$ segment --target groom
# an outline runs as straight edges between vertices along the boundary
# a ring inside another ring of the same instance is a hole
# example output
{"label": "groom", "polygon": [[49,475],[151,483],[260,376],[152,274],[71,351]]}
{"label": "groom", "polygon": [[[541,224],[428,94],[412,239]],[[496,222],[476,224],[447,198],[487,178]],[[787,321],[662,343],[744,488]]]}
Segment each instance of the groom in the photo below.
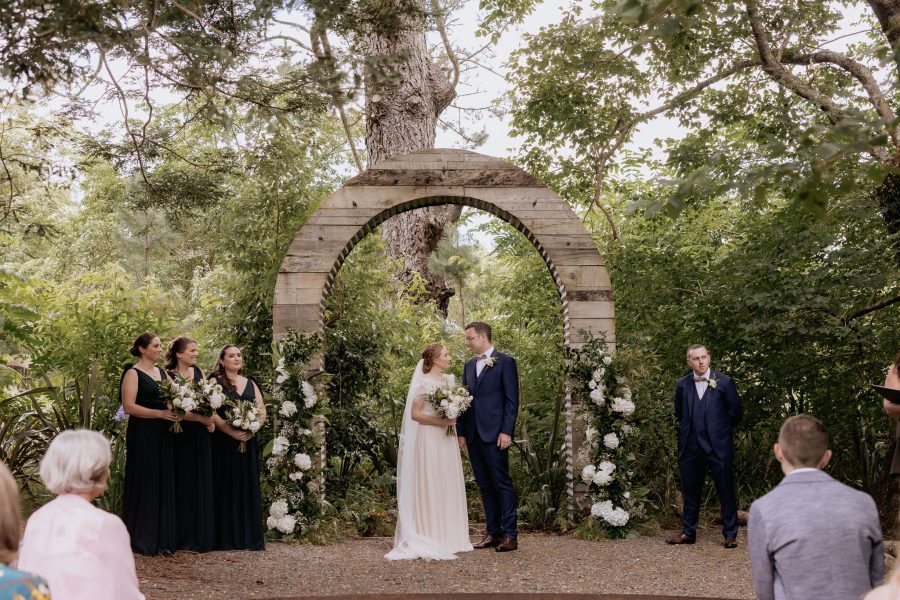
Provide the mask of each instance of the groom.
{"label": "groom", "polygon": [[519,389],[516,361],[510,356],[497,352],[492,345],[492,328],[484,322],[473,322],[465,327],[466,344],[476,355],[464,365],[463,383],[469,390],[474,399],[470,408],[457,419],[458,442],[461,450],[468,453],[474,474],[481,493],[486,519],[486,535],[473,547],[477,549],[493,547],[498,553],[517,550],[517,498],[509,472],[509,451],[518,411]]}

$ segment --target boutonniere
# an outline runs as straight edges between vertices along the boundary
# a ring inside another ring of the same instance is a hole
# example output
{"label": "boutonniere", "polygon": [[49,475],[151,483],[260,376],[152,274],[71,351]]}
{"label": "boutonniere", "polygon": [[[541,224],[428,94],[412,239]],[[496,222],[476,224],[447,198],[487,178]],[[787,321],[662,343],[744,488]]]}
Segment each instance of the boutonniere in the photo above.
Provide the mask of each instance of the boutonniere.
{"label": "boutonniere", "polygon": [[489,368],[495,365],[498,360],[498,356],[489,356],[491,357],[487,357],[484,361],[484,367]]}
{"label": "boutonniere", "polygon": [[708,384],[710,388],[715,389],[716,389],[718,384],[718,380],[714,378],[710,377],[708,380]]}

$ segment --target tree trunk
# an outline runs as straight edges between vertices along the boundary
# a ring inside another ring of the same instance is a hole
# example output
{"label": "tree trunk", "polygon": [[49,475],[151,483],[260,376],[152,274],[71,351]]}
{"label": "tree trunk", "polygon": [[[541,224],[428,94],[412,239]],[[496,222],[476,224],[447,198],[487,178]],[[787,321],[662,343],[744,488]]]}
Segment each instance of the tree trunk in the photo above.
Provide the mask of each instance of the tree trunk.
{"label": "tree trunk", "polygon": [[[424,26],[424,3],[417,2],[422,13],[402,17],[400,30],[390,33],[373,33],[365,37],[370,64],[387,64],[388,77],[366,74],[366,132],[367,164],[370,168],[389,157],[434,147],[438,117],[456,95],[453,85],[428,54]],[[427,267],[428,257],[437,247],[446,225],[459,217],[462,208],[450,205],[409,211],[389,219],[381,227],[390,257],[404,260],[404,266],[398,276],[408,282],[416,272],[426,279],[430,298],[435,301],[444,315],[453,292],[443,278],[431,273]],[[397,10],[403,10],[403,0],[390,0]]]}
{"label": "tree trunk", "polygon": [[898,69],[898,74],[900,74],[900,0],[866,0],[875,14],[893,52],[894,61]]}

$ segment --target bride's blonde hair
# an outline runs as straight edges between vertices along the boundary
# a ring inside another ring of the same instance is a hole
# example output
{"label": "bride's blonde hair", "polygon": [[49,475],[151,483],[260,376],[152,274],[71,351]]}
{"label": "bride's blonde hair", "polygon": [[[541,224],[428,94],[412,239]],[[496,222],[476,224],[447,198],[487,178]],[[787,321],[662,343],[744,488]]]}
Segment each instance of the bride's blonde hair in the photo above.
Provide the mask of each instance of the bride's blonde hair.
{"label": "bride's blonde hair", "polygon": [[421,357],[423,361],[422,371],[426,374],[430,372],[434,365],[434,361],[440,354],[444,347],[440,342],[433,342],[435,343],[428,344],[422,352]]}

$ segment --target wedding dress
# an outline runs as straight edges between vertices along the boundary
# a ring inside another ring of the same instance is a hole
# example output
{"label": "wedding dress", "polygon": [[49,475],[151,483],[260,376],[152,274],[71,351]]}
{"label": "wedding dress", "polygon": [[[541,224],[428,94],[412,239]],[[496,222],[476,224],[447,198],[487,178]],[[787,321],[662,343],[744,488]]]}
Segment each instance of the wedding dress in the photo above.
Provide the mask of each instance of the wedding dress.
{"label": "wedding dress", "polygon": [[[447,560],[456,559],[455,553],[473,550],[468,533],[468,515],[461,457],[456,435],[447,435],[446,427],[420,424],[412,419],[412,405],[414,400],[423,396],[439,386],[453,386],[453,375],[444,375],[439,379],[422,373],[423,362],[419,360],[409,388],[400,436],[397,473],[398,516],[393,548],[385,557],[390,560],[412,559]],[[426,403],[422,412],[435,416],[433,409]]]}

